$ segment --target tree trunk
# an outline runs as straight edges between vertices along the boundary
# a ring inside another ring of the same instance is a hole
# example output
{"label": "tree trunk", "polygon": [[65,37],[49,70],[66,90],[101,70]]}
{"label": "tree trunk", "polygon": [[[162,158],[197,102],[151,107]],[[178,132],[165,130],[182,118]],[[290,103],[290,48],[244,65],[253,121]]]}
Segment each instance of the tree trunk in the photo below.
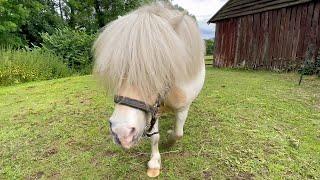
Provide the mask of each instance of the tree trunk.
{"label": "tree trunk", "polygon": [[60,16],[62,20],[64,20],[63,16],[62,5],[61,0],[59,0],[59,6]]}
{"label": "tree trunk", "polygon": [[69,25],[73,28],[75,28],[75,22],[76,24],[75,19],[75,15],[74,8],[70,3],[70,16]]}
{"label": "tree trunk", "polygon": [[94,0],[94,6],[96,13],[96,18],[99,28],[105,27],[104,26],[105,24],[104,19],[104,15],[102,11],[101,10],[101,1],[99,0]]}

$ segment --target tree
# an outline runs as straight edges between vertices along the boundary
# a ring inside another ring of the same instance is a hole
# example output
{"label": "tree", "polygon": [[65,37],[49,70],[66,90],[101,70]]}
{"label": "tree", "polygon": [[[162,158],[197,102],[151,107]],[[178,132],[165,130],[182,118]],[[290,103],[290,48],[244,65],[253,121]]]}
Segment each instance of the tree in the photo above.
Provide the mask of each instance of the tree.
{"label": "tree", "polygon": [[64,26],[63,20],[60,19],[58,14],[55,10],[55,5],[54,0],[32,0],[28,1],[22,0],[11,1],[7,0],[0,1],[0,45],[19,47],[23,46],[29,43],[29,45],[34,44],[39,45],[41,42],[41,33],[45,32],[49,33],[53,33],[56,28]]}
{"label": "tree", "polygon": [[207,39],[209,40],[205,40],[206,46],[206,53],[207,55],[211,55],[215,52],[214,51],[215,44],[213,39]]}
{"label": "tree", "polygon": [[41,44],[42,40],[41,34],[44,33],[53,34],[56,30],[66,27],[73,29],[73,30],[78,29],[84,30],[87,34],[95,34],[101,27],[134,9],[152,0],[81,0],[83,1],[74,0],[0,0],[0,45],[10,45],[16,47],[21,47],[27,45],[32,46]]}
{"label": "tree", "polygon": [[25,38],[29,44],[39,45],[42,41],[41,34],[44,33],[53,34],[57,28],[61,28],[65,25],[64,21],[60,17],[57,11],[56,10],[57,5],[55,1],[53,0],[35,0],[31,1],[22,1],[25,8],[29,10],[29,16],[27,19],[26,23],[21,26],[21,33]]}
{"label": "tree", "polygon": [[64,17],[69,26],[73,28],[73,29],[78,28],[83,28],[89,33],[94,33],[104,26],[108,23],[116,19],[120,16],[125,14],[138,7],[152,0],[85,0],[81,1],[73,0],[64,0],[64,2],[59,5],[64,4],[66,5],[62,8],[63,10]]}
{"label": "tree", "polygon": [[4,0],[0,1],[0,45],[3,46],[9,45],[14,46],[19,46],[23,45],[25,41],[24,41],[23,37],[20,36],[20,28],[26,21],[29,16],[29,12],[23,5],[23,4],[18,1],[13,1]]}

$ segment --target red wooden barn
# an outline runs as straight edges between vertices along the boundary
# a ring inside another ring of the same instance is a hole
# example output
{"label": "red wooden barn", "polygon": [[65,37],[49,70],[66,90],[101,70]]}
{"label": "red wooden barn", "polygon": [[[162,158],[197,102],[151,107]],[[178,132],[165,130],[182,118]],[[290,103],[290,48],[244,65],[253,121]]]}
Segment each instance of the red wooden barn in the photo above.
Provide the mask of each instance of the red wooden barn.
{"label": "red wooden barn", "polygon": [[257,69],[259,68],[266,69],[293,69],[299,67],[304,61],[305,57],[315,58],[320,48],[320,0],[229,0],[207,23],[216,23],[215,46],[215,56],[214,65],[220,67],[245,67]]}

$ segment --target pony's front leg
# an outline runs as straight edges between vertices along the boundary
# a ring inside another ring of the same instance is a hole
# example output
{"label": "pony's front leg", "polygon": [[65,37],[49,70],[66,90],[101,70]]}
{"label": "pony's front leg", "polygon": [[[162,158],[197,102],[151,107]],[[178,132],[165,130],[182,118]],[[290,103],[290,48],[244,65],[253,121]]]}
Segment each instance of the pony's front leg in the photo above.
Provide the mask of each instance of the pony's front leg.
{"label": "pony's front leg", "polygon": [[184,125],[188,115],[190,105],[185,107],[177,111],[175,115],[176,117],[176,122],[174,131],[170,131],[168,132],[170,136],[169,139],[167,146],[172,146],[177,140],[182,138],[184,129]]}
{"label": "pony's front leg", "polygon": [[[160,138],[160,135],[158,134],[156,134],[151,137],[151,146],[152,152],[150,161],[148,163],[148,168],[147,175],[150,177],[155,177],[159,176],[160,172],[161,164],[161,159],[158,147],[159,142]],[[155,124],[152,132],[158,132],[158,120]]]}

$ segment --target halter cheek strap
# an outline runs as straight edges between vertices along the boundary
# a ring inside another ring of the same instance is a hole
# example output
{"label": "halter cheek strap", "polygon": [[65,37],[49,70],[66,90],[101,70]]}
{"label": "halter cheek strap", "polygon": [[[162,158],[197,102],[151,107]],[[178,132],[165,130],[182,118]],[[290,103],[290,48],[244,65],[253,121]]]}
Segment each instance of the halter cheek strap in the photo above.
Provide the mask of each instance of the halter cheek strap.
{"label": "halter cheek strap", "polygon": [[126,97],[122,96],[116,96],[114,97],[114,101],[117,105],[118,104],[138,109],[145,112],[146,113],[150,113],[151,115],[151,121],[149,126],[149,128],[147,124],[146,129],[143,135],[149,137],[150,137],[156,134],[159,134],[159,132],[155,132],[151,133],[152,130],[158,118],[158,116],[157,116],[160,106],[160,98],[157,99],[155,104],[152,106],[144,102]]}

